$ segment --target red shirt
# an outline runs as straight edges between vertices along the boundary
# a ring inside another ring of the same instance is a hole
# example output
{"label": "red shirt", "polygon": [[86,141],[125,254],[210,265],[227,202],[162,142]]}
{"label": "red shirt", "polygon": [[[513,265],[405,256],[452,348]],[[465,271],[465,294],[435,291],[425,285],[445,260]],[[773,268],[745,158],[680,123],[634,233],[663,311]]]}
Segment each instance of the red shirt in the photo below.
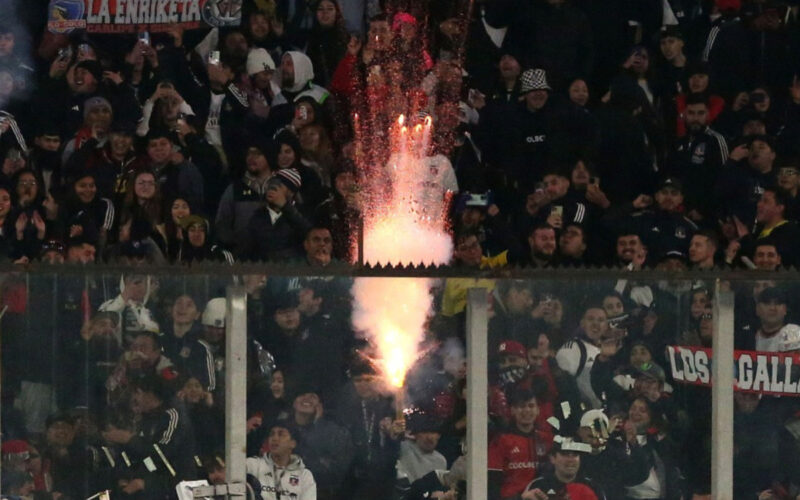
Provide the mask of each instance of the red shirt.
{"label": "red shirt", "polygon": [[524,434],[519,431],[509,430],[498,435],[489,443],[488,458],[488,467],[490,471],[500,471],[504,474],[501,489],[501,497],[505,499],[522,493],[527,485],[538,476],[538,463],[544,460],[552,445],[552,433],[536,430],[530,434]]}

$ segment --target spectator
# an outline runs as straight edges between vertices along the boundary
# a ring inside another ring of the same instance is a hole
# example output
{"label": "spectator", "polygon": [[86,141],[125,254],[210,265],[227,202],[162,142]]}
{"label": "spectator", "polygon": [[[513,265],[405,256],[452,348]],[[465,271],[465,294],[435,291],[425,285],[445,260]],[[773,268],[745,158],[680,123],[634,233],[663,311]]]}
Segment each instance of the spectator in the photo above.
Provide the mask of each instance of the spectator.
{"label": "spectator", "polygon": [[197,215],[188,215],[182,222],[183,235],[177,257],[176,262],[188,264],[210,261],[224,262],[230,264],[234,264],[234,259],[231,253],[211,243],[213,241],[210,231],[210,225],[209,221],[202,217]]}
{"label": "spectator", "polygon": [[577,336],[563,345],[556,354],[556,359],[560,368],[576,378],[584,403],[593,408],[600,407],[601,402],[591,386],[591,373],[593,364],[600,351],[601,341],[607,333],[608,327],[606,312],[600,307],[589,306],[584,310]]}
{"label": "spectator", "polygon": [[410,484],[427,474],[436,470],[446,470],[447,462],[444,456],[435,450],[441,437],[440,427],[441,423],[431,416],[425,414],[411,415],[408,424],[411,439],[403,440],[400,445],[400,452],[397,464],[397,490],[405,492],[410,488]]}
{"label": "spectator", "polygon": [[248,457],[247,462],[247,473],[255,477],[260,484],[262,498],[276,500],[285,495],[293,497],[299,500],[312,500],[316,498],[317,490],[315,479],[311,471],[305,467],[302,458],[294,453],[297,446],[296,430],[291,424],[284,422],[276,422],[271,427],[266,445],[268,450],[260,457]]}
{"label": "spectator", "polygon": [[[524,500],[542,500],[550,496],[561,495],[567,495],[573,499],[597,500],[605,498],[604,493],[587,478],[580,474],[581,457],[585,450],[581,443],[574,443],[571,439],[567,438],[553,446],[549,455],[550,462],[553,466],[553,471],[535,479],[528,484],[520,497]],[[587,444],[583,446],[590,448]]]}

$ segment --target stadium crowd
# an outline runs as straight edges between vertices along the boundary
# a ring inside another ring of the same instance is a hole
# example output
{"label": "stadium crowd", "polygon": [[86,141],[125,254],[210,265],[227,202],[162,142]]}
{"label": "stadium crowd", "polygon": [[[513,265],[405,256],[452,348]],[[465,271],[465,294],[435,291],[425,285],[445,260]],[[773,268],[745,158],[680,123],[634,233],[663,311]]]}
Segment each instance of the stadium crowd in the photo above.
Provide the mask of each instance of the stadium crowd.
{"label": "stadium crowd", "polygon": [[[626,270],[741,268],[773,270],[796,265],[800,248],[800,24],[795,0],[608,0],[528,0],[458,1],[245,0],[241,27],[125,35],[48,32],[46,4],[23,2],[0,23],[0,259],[10,263],[115,263],[136,267],[122,276],[66,275],[2,275],[2,492],[13,497],[81,499],[108,488],[116,498],[172,498],[181,478],[224,483],[224,303],[219,290],[236,278],[248,291],[248,474],[262,499],[458,499],[464,495],[465,380],[464,315],[467,288],[480,284],[492,290],[490,330],[490,499],[684,499],[708,497],[710,485],[710,388],[672,384],[663,348],[672,344],[710,347],[713,294],[706,283],[615,281],[578,285],[450,278],[438,283],[427,351],[407,377],[409,415],[400,420],[373,367],[353,352],[367,348],[352,329],[349,279],[292,279],[212,273],[210,280],[148,275],[147,264],[263,261],[323,269],[334,262],[353,262],[358,220],[372,205],[364,187],[380,180],[390,155],[385,130],[403,112],[415,123],[433,117],[433,145],[419,170],[419,197],[451,203],[455,266],[464,269],[604,265]],[[797,403],[792,399],[736,392],[735,498],[796,499],[800,487]],[[794,352],[800,332],[796,294],[775,282],[736,283],[736,348],[772,352]],[[353,114],[365,117],[371,143],[358,140]]]}

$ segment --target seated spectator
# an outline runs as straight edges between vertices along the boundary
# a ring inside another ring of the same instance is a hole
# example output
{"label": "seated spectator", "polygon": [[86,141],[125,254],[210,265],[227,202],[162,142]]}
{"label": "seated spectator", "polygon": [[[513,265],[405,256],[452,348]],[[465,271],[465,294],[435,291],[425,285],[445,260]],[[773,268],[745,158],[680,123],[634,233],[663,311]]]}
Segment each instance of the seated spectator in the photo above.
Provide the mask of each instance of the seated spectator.
{"label": "seated spectator", "polygon": [[233,255],[229,252],[212,243],[213,238],[210,232],[210,224],[208,220],[198,215],[189,215],[181,221],[183,235],[181,242],[180,248],[176,257],[176,262],[184,264],[200,263],[206,261],[214,261],[230,264],[234,263]]}
{"label": "seated spectator", "polygon": [[582,443],[575,443],[569,438],[562,438],[562,441],[555,443],[549,452],[549,460],[553,467],[552,472],[546,473],[530,482],[525,488],[521,496],[522,500],[537,500],[556,495],[567,496],[572,499],[597,500],[604,498],[604,492],[589,478],[580,473],[582,456],[590,446]]}
{"label": "seated spectator", "polygon": [[[127,454],[132,464],[127,474],[116,482],[115,494],[134,494],[140,492],[149,497],[163,496],[174,490],[176,478],[190,480],[195,477],[194,450],[194,441],[191,434],[191,423],[171,403],[173,394],[166,385],[163,379],[155,375],[148,375],[132,381],[134,390],[129,409],[141,419],[137,426],[139,433],[109,425],[101,434],[106,443],[118,446]],[[161,459],[155,460],[151,457],[155,453]]]}
{"label": "seated spectator", "polygon": [[247,474],[254,476],[260,485],[260,493],[263,500],[278,500],[285,495],[301,500],[312,500],[316,498],[317,486],[313,474],[305,465],[301,457],[294,454],[299,438],[293,425],[287,422],[278,421],[272,424],[265,446],[265,451],[262,456],[246,458]]}

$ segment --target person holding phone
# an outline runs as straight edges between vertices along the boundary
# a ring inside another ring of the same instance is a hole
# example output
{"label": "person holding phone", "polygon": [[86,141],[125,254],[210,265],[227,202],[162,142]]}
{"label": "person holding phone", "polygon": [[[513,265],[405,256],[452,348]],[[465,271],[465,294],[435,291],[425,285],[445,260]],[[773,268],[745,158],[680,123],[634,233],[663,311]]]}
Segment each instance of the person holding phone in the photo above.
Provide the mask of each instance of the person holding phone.
{"label": "person holding phone", "polygon": [[564,437],[562,441],[554,443],[549,455],[549,460],[553,467],[552,471],[530,482],[521,496],[521,500],[606,500],[605,493],[593,480],[582,475],[580,469],[582,457],[592,449],[588,444],[574,442],[572,439]]}

